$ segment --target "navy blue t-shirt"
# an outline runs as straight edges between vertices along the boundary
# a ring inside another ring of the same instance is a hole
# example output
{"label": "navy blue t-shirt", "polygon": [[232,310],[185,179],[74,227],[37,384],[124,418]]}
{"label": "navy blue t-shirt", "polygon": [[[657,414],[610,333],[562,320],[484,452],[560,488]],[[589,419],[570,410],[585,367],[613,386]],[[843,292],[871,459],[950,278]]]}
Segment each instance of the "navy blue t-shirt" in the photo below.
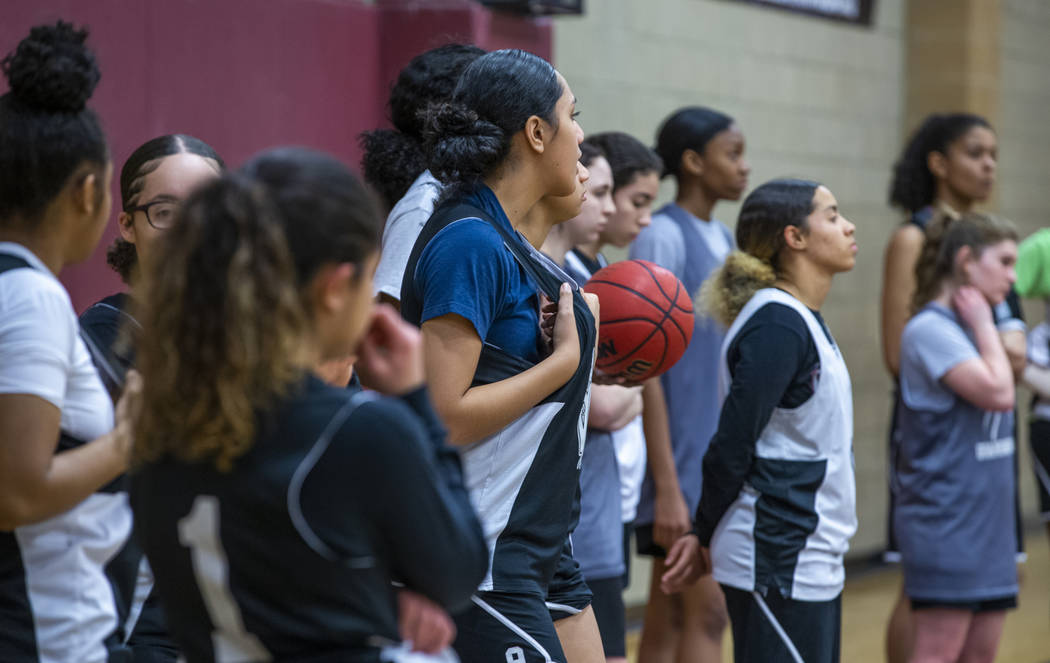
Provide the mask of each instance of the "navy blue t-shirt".
{"label": "navy blue t-shirt", "polygon": [[[491,224],[479,218],[466,218],[454,222],[436,234],[421,254],[416,267],[415,279],[424,303],[420,323],[451,313],[457,314],[470,322],[482,340],[507,352],[533,362],[539,361],[539,306],[538,289],[504,244],[503,238]],[[523,241],[509,225],[506,229]]]}

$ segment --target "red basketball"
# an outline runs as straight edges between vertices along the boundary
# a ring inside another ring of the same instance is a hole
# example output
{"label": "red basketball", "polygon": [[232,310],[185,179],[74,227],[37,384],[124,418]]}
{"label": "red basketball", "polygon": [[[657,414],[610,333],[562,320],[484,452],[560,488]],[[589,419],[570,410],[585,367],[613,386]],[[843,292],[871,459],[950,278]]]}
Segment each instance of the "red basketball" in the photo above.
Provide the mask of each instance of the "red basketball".
{"label": "red basketball", "polygon": [[612,264],[596,272],[583,289],[598,296],[600,303],[600,323],[596,367],[603,373],[639,381],[662,374],[681,358],[691,338],[694,325],[693,305],[685,286],[668,270],[648,261],[628,260]]}

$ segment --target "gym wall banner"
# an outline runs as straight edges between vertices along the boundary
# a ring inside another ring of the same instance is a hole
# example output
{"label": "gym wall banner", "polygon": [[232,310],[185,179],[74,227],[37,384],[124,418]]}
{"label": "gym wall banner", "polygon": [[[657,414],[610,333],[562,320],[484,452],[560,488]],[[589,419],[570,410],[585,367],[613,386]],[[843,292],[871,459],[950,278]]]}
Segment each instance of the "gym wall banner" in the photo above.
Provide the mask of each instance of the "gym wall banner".
{"label": "gym wall banner", "polygon": [[875,0],[727,0],[729,1],[773,7],[798,13],[864,25],[871,25]]}

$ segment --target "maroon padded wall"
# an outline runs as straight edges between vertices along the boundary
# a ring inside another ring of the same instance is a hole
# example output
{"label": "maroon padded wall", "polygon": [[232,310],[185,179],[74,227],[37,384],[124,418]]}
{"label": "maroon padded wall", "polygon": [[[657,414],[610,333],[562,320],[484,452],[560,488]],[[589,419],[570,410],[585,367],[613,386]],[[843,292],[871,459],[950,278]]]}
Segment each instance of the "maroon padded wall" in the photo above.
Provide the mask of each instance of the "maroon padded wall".
{"label": "maroon padded wall", "polygon": [[[0,55],[11,51],[32,25],[63,19],[91,28],[90,45],[99,57],[103,78],[91,102],[107,131],[116,170],[135,147],[153,136],[176,132],[193,134],[212,144],[233,168],[260,149],[283,144],[305,145],[331,152],[356,167],[361,154],[356,139],[361,131],[386,124],[384,107],[389,88],[399,69],[418,52],[454,40],[476,43],[485,48],[520,47],[550,58],[551,32],[550,21],[495,15],[469,0],[400,0],[368,4],[355,0],[3,0],[0,9]],[[78,311],[100,298],[123,287],[104,262],[105,249],[116,235],[115,220],[92,257],[84,263],[67,268],[61,276]],[[114,201],[119,200],[115,176]]]}

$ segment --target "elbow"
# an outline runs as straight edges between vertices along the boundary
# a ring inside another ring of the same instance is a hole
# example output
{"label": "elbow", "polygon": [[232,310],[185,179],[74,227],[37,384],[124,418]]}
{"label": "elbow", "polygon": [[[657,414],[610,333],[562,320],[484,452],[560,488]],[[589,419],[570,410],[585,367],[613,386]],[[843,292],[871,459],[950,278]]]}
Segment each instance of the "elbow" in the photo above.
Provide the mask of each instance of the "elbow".
{"label": "elbow", "polygon": [[489,561],[488,550],[479,530],[466,538],[472,543],[453,558],[440,574],[446,581],[434,587],[431,598],[444,607],[451,613],[456,613],[469,606],[471,599],[487,573]]}
{"label": "elbow", "polygon": [[7,495],[0,499],[0,531],[9,532],[14,531],[16,528],[31,524],[39,520],[32,509],[30,503],[25,500],[13,495]]}

